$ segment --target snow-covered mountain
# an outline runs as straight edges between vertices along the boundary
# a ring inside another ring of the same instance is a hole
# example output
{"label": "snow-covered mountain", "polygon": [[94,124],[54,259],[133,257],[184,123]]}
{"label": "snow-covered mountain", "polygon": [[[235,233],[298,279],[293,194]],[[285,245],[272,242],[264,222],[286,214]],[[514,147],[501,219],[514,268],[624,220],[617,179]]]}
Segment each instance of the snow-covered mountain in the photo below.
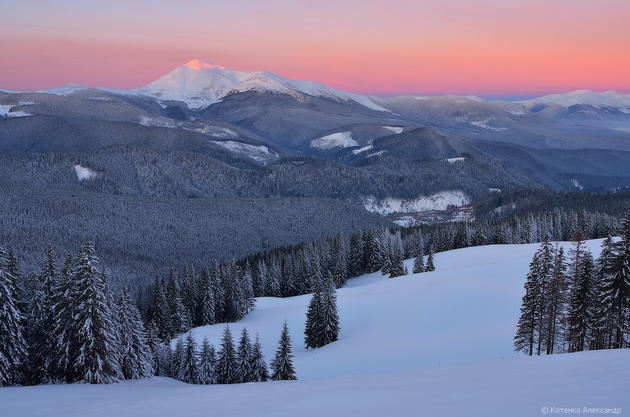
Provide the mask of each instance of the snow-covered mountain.
{"label": "snow-covered mountain", "polygon": [[567,107],[580,104],[596,106],[627,107],[626,106],[630,107],[630,95],[625,95],[615,91],[597,92],[586,90],[577,90],[562,94],[553,94],[527,100],[522,101],[522,103],[530,106],[537,103],[550,104],[555,104],[563,107]]}
{"label": "snow-covered mountain", "polygon": [[275,92],[298,96],[303,94],[345,101],[351,100],[371,109],[381,111],[388,111],[366,97],[358,94],[339,91],[318,82],[293,80],[268,72],[261,71],[251,72],[246,72],[234,70],[197,59],[190,61],[151,83],[136,90],[137,92],[155,97],[162,100],[176,100],[185,102],[190,108],[201,108],[220,101],[223,97],[236,92],[256,91]]}

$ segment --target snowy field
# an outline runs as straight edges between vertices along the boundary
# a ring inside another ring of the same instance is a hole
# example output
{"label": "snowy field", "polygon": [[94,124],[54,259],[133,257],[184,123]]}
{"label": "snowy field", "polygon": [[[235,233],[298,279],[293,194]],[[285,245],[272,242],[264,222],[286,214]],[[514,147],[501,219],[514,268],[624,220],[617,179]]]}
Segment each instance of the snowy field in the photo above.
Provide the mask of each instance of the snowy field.
{"label": "snowy field", "polygon": [[[578,408],[583,415],[604,414],[604,408],[621,409],[622,415],[630,413],[630,350],[588,352],[529,358],[514,353],[512,344],[528,264],[538,245],[497,245],[464,249],[435,254],[436,272],[387,279],[376,273],[350,280],[347,287],[338,291],[341,326],[340,340],[320,349],[308,351],[303,348],[303,328],[309,295],[284,299],[258,298],[256,310],[240,322],[230,325],[235,339],[244,325],[253,334],[260,333],[266,359],[270,361],[280,334],[282,321],[287,320],[293,341],[298,381],[242,384],[229,386],[193,386],[162,378],[100,386],[76,385],[0,389],[0,416],[279,416],[531,416],[562,413],[560,408]],[[193,329],[193,333],[199,341],[206,336],[217,346],[224,324]],[[596,257],[599,253],[600,240],[587,242]],[[598,413],[586,413],[583,407],[600,409]],[[411,271],[411,259],[405,262]]]}

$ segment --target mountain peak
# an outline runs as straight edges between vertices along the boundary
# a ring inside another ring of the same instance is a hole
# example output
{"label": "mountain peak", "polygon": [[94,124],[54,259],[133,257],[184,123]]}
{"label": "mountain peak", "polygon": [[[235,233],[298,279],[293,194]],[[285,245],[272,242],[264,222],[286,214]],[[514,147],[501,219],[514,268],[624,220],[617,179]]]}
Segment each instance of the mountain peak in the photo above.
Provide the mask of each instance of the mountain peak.
{"label": "mountain peak", "polygon": [[191,68],[195,70],[208,69],[225,69],[225,67],[220,65],[218,65],[208,62],[204,60],[196,59],[194,59],[189,61],[183,66]]}

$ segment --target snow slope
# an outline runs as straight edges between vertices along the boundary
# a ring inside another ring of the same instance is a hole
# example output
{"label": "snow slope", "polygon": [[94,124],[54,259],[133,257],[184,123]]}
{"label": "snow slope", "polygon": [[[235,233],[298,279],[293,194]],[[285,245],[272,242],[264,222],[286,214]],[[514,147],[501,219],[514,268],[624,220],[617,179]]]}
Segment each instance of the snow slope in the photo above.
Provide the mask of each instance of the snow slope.
{"label": "snow slope", "polygon": [[[340,340],[320,349],[307,351],[303,344],[304,318],[309,295],[284,299],[258,298],[256,309],[241,322],[230,325],[235,338],[244,326],[253,334],[260,333],[266,360],[271,361],[283,321],[287,319],[293,341],[298,381],[216,386],[195,386],[160,378],[104,386],[72,385],[0,389],[0,416],[124,417],[185,415],[190,416],[371,416],[539,416],[543,406],[551,415],[555,407],[607,407],[630,411],[630,350],[602,351],[529,358],[513,352],[512,341],[518,317],[524,279],[531,257],[539,244],[526,245],[499,245],[461,249],[435,255],[437,271],[390,279],[374,273],[350,280],[347,286],[338,291],[341,326]],[[192,332],[198,341],[206,336],[217,345],[225,324],[196,328]],[[599,254],[600,240],[586,242],[595,255]]]}
{"label": "snow slope", "polygon": [[223,66],[212,64],[202,60],[194,59],[149,84],[134,91],[164,100],[176,100],[185,102],[190,108],[200,108],[221,101],[223,97],[236,92],[255,91],[265,91],[281,93],[297,96],[304,94],[329,98],[346,101],[352,100],[370,109],[389,112],[388,110],[376,104],[366,97],[361,95],[339,91],[318,82],[293,80],[268,72],[259,71],[253,72],[245,72],[232,70]]}
{"label": "snow slope", "polygon": [[358,143],[354,140],[350,131],[346,131],[344,132],[338,132],[334,133],[315,139],[311,141],[311,147],[320,149],[325,150],[334,148],[339,147],[349,147],[358,146]]}
{"label": "snow slope", "polygon": [[[109,385],[48,386],[0,389],[0,415],[15,417],[172,417],[176,416],[199,417],[288,417],[355,416],[359,417],[408,416],[483,416],[522,417],[561,414],[559,407],[579,408],[582,415],[625,415],[630,409],[630,377],[629,352],[617,350],[493,361],[450,367],[440,367],[381,375],[363,375],[311,381],[277,382],[252,384],[199,386],[185,384],[163,378]],[[599,412],[585,412],[582,407],[597,408]]]}

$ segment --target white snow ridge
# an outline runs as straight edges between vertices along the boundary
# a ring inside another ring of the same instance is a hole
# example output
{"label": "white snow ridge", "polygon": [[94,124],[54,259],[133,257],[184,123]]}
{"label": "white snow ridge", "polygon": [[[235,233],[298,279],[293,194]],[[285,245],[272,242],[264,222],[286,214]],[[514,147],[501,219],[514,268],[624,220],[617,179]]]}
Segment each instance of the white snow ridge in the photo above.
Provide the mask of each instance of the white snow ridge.
{"label": "white snow ridge", "polygon": [[349,147],[358,146],[358,142],[353,139],[351,132],[347,131],[345,132],[339,132],[327,135],[316,139],[311,142],[311,147],[326,150],[338,147]]}
{"label": "white snow ridge", "polygon": [[73,166],[76,175],[78,180],[80,181],[89,180],[95,178],[97,175],[97,173],[89,168],[85,167],[81,165],[78,164]]}

